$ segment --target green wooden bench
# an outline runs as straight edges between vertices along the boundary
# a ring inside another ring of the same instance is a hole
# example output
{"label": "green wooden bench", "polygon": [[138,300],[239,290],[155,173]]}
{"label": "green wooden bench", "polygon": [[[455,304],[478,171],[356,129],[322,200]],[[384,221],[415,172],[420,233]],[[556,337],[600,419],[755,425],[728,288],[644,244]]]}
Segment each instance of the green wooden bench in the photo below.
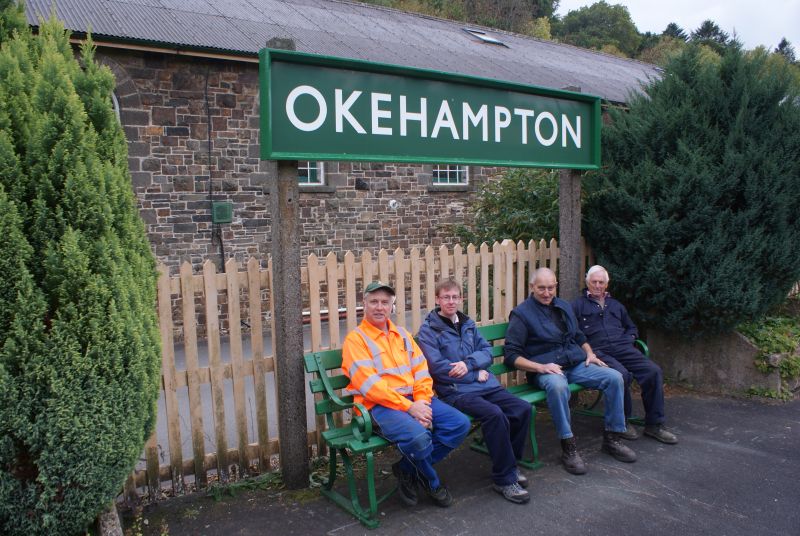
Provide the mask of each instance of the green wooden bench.
{"label": "green wooden bench", "polygon": [[[313,375],[309,383],[311,392],[320,395],[314,404],[316,414],[325,416],[327,429],[320,433],[330,452],[328,477],[323,481],[320,492],[370,528],[379,526],[378,506],[395,492],[395,488],[379,498],[376,492],[374,454],[393,445],[373,431],[373,425],[368,413],[363,406],[354,402],[352,395],[338,396],[337,391],[346,387],[350,381],[341,371],[342,351],[338,349],[304,354],[305,371]],[[524,467],[534,469],[541,467],[535,432],[536,406],[547,401],[545,391],[526,383],[507,386],[510,392],[531,404],[533,409],[530,430],[531,455],[519,463]],[[495,359],[503,355],[503,345],[496,343],[505,338],[508,323],[480,326],[479,331],[488,342],[492,343],[492,355]],[[359,496],[353,465],[354,458],[363,455],[366,463],[365,474],[367,486],[367,504],[363,505]],[[347,478],[348,495],[344,495],[334,488],[337,476],[337,465],[340,456]],[[488,369],[498,377],[517,373],[499,361]],[[579,408],[576,412],[603,417],[601,413],[593,411],[602,396],[600,392],[593,403],[584,408]],[[469,446],[476,451],[488,453],[481,437],[476,437]],[[354,408],[361,413],[351,412],[351,422],[342,424],[335,416]],[[572,393],[584,390],[580,384],[569,384]],[[645,356],[648,349],[644,346]]]}
{"label": "green wooden bench", "polygon": [[[531,456],[521,461],[519,465],[531,469],[538,469],[542,464],[539,459],[535,428],[535,422],[537,406],[546,403],[546,391],[525,382],[520,384],[507,386],[508,391],[532,405],[530,432]],[[496,343],[505,338],[508,323],[502,323],[478,327],[480,334],[492,345],[492,357],[496,358],[504,356],[504,345]],[[573,413],[588,415],[602,418],[604,414],[595,410],[602,397],[602,392],[598,391],[592,403],[576,408]],[[518,370],[510,368],[500,361],[489,366],[489,371],[497,377],[502,380],[503,375],[515,376]],[[489,454],[480,436],[472,440],[470,447],[474,450]],[[587,388],[577,383],[569,383],[570,393],[577,393]],[[649,350],[643,341],[636,341],[645,355],[649,357]],[[644,424],[642,419],[634,417],[629,422],[640,424]]]}
{"label": "green wooden bench", "polygon": [[[374,433],[370,416],[366,409],[360,404],[354,403],[352,395],[340,396],[335,391],[345,388],[349,383],[349,378],[341,372],[342,351],[338,349],[311,353],[304,356],[305,371],[314,375],[309,384],[311,392],[321,395],[314,405],[316,414],[325,416],[327,429],[320,433],[329,449],[329,473],[322,485],[321,492],[369,528],[375,528],[379,525],[378,512],[378,505],[394,493],[396,487],[380,498],[376,496],[374,454],[392,445],[388,441]],[[353,467],[353,457],[364,455],[366,461],[367,505],[362,505],[357,488],[357,482]],[[337,475],[337,457],[341,457],[347,480],[349,496],[345,496],[334,488]],[[350,423],[337,424],[335,415],[355,407],[361,415],[352,412]]]}

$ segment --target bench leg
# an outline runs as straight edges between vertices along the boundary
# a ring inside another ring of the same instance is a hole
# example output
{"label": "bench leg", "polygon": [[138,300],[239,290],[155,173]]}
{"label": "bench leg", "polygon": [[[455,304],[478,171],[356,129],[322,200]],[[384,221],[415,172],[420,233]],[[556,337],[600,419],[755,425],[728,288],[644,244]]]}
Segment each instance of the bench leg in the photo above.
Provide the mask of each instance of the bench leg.
{"label": "bench leg", "polygon": [[532,405],[532,409],[530,423],[530,432],[529,432],[532,454],[532,458],[520,460],[518,464],[528,469],[534,470],[543,466],[543,463],[539,460],[538,445],[536,437],[535,428],[536,413],[537,409],[535,405]]}
{"label": "bench leg", "polygon": [[[353,467],[351,455],[344,449],[331,449],[331,475],[320,492],[361,522],[366,528],[375,528],[379,526],[378,511],[378,505],[392,495],[397,488],[394,488],[382,497],[378,498],[376,493],[374,456],[373,452],[365,452],[367,489],[369,505],[367,509],[362,505],[358,495],[357,480]],[[335,459],[337,450],[341,454],[343,466],[346,472],[349,498],[333,489],[333,483],[335,479],[336,465]]]}
{"label": "bench leg", "polygon": [[[532,405],[532,409],[529,434],[532,448],[533,459],[523,459],[518,461],[518,465],[532,470],[540,468],[543,464],[538,460],[538,447],[535,432],[535,425],[536,407]],[[470,449],[489,455],[489,452],[484,443],[481,429],[481,433],[476,435],[470,445]]]}

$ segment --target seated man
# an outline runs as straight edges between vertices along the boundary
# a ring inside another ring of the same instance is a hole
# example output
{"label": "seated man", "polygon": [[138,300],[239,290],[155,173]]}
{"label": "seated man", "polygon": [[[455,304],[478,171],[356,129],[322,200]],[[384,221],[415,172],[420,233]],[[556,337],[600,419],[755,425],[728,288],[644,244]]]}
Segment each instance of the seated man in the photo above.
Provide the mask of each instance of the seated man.
{"label": "seated man", "polygon": [[[631,377],[635,378],[641,389],[641,394],[645,412],[645,435],[667,444],[677,444],[676,436],[663,428],[664,411],[663,375],[659,366],[640,352],[633,344],[638,336],[638,331],[623,305],[608,294],[609,274],[602,266],[596,265],[588,269],[586,277],[587,288],[582,296],[572,302],[572,307],[581,329],[596,353],[604,362],[621,373],[626,381],[624,408],[626,418],[630,418],[632,409],[630,386]],[[634,426],[629,426],[626,438],[635,439],[636,435]]]}
{"label": "seated man", "polygon": [[461,443],[469,431],[470,423],[466,416],[433,396],[433,385],[424,356],[410,334],[403,328],[396,325],[388,318],[394,306],[395,294],[394,288],[380,282],[372,282],[364,290],[364,318],[358,327],[347,335],[343,347],[342,371],[351,379],[347,389],[354,393],[354,399],[370,411],[372,419],[379,428],[378,433],[397,446],[403,458],[391,467],[398,480],[400,498],[408,507],[417,504],[417,483],[421,482],[435,503],[443,507],[452,505],[452,497],[440,480],[433,466]]}
{"label": "seated man", "polygon": [[602,450],[622,462],[635,462],[636,454],[620,440],[620,434],[626,430],[623,408],[623,380],[620,373],[610,368],[595,355],[578,326],[569,303],[555,296],[557,285],[555,274],[549,268],[540,268],[532,274],[530,282],[531,295],[511,312],[504,351],[506,364],[527,372],[528,382],[545,390],[549,407],[562,447],[562,461],[567,471],[573,474],[585,474],[586,466],[577,451],[576,442],[571,429],[569,404],[570,394],[568,383],[578,383],[586,387],[602,390],[605,396],[605,430],[603,436]]}
{"label": "seated man", "polygon": [[478,420],[481,424],[484,440],[492,460],[492,477],[495,490],[511,502],[521,504],[530,501],[529,493],[520,486],[527,487],[527,479],[518,470],[517,463],[522,457],[530,425],[531,405],[509,393],[487,369],[492,363],[490,345],[480,334],[474,321],[458,310],[462,299],[460,286],[451,279],[438,284],[435,291],[437,308],[428,314],[418,333],[418,341],[427,361],[437,395],[445,402]]}

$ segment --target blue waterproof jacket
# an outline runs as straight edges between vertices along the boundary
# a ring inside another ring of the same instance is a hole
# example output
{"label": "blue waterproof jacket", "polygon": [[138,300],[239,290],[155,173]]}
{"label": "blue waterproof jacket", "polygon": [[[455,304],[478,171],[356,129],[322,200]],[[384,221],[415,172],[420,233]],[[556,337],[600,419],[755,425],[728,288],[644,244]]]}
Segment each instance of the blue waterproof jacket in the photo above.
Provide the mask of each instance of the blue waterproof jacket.
{"label": "blue waterproof jacket", "polygon": [[638,331],[636,326],[630,318],[625,307],[618,301],[609,295],[605,298],[603,306],[584,290],[583,295],[572,302],[572,307],[578,321],[580,330],[584,333],[593,350],[599,351],[613,355],[618,350],[629,350],[632,344],[638,336]]}
{"label": "blue waterproof jacket", "polygon": [[[490,345],[480,334],[474,321],[462,313],[458,313],[461,325],[460,333],[453,327],[447,324],[436,309],[429,313],[421,326],[417,336],[417,341],[428,363],[429,372],[433,378],[435,391],[442,400],[462,394],[486,392],[500,387],[500,383],[495,376],[490,373],[487,382],[478,382],[477,377],[480,370],[488,368],[492,363]],[[452,368],[449,364],[464,360],[468,370],[467,374],[459,379],[447,375]]]}
{"label": "blue waterproof jacket", "polygon": [[[579,328],[571,307],[569,303],[557,297],[553,300],[554,307],[561,311],[566,328],[565,333],[552,321],[546,309],[530,295],[526,300],[513,309],[510,315],[504,350],[504,363],[511,368],[519,355],[540,364],[555,363],[564,368],[569,368],[585,361],[586,355],[581,346],[586,342],[586,338]],[[530,382],[535,375],[528,373],[528,378]]]}

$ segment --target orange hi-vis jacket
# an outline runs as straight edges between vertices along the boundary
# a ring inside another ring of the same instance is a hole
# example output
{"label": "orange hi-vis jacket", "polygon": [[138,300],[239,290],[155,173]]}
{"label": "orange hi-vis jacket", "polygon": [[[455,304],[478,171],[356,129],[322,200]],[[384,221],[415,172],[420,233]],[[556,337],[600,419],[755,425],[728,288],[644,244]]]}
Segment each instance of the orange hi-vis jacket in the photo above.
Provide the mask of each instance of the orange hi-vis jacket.
{"label": "orange hi-vis jacket", "polygon": [[406,396],[413,395],[413,401],[424,400],[429,402],[433,396],[433,381],[429,373],[426,360],[420,349],[407,330],[396,325],[387,319],[388,335],[365,320],[360,323],[359,327],[349,333],[344,341],[342,370],[351,380],[346,390],[354,394],[354,400],[369,409],[377,405],[406,412],[412,404]]}

